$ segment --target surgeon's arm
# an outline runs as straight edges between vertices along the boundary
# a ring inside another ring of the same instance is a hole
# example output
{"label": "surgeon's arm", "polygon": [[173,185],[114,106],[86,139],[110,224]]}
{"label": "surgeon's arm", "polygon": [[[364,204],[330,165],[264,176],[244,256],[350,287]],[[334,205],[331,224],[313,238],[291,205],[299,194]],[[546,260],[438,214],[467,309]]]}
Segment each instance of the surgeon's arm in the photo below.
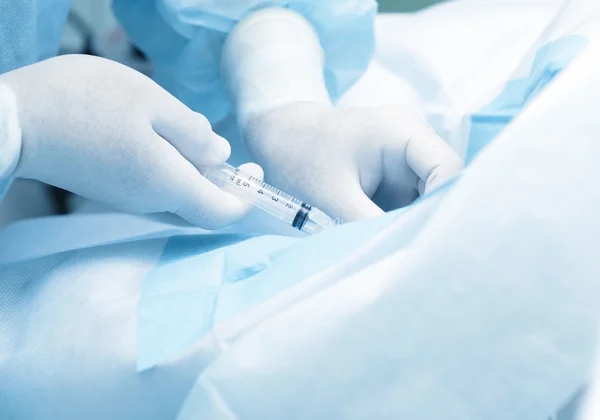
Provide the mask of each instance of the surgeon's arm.
{"label": "surgeon's arm", "polygon": [[365,71],[374,51],[374,21],[378,3],[374,0],[232,0],[225,1],[203,0],[157,0],[149,1],[127,0],[113,0],[113,10],[133,42],[147,55],[154,65],[153,78],[190,107],[206,116],[213,125],[225,119],[232,113],[233,108],[221,76],[221,58],[224,41],[241,20],[266,8],[279,7],[304,17],[318,35],[324,55],[324,70],[328,94],[335,100],[340,97]]}
{"label": "surgeon's arm", "polygon": [[229,35],[223,49],[221,64],[221,72],[226,89],[232,100],[236,114],[242,128],[246,125],[250,118],[281,106],[297,102],[310,102],[328,106],[332,105],[325,81],[325,56],[317,34],[309,21],[299,14],[286,9],[270,8],[258,11],[241,21]]}

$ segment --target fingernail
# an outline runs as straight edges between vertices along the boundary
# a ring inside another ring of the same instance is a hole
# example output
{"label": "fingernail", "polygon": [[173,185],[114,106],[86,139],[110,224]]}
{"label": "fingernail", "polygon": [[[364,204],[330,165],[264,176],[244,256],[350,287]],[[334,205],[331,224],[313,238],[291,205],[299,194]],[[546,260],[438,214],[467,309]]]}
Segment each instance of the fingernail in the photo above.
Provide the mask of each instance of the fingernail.
{"label": "fingernail", "polygon": [[209,159],[216,163],[221,163],[226,161],[229,157],[231,153],[231,147],[228,141],[224,138],[216,134],[213,134],[214,138],[209,153]]}

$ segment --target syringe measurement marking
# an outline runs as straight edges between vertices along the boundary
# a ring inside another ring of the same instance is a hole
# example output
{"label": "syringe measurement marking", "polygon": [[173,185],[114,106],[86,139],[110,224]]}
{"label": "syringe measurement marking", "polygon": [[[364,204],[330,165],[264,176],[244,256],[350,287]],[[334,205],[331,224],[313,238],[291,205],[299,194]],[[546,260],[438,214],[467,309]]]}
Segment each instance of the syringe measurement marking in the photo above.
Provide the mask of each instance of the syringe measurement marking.
{"label": "syringe measurement marking", "polygon": [[[288,223],[291,219],[291,226],[299,230],[309,233],[314,233],[329,226],[344,223],[338,219],[325,220],[325,214],[313,220],[312,207],[300,200],[251,175],[245,173],[225,163],[217,169],[217,173],[213,175],[208,171],[204,176],[225,191],[228,191],[258,208]],[[250,197],[255,193],[265,197],[259,199]],[[312,220],[312,224],[305,229],[306,220]],[[284,211],[281,206],[288,208]]]}
{"label": "syringe measurement marking", "polygon": [[[258,183],[265,189],[274,191],[276,195],[271,195],[271,199],[276,203],[279,203],[280,198],[286,199],[285,207],[290,209],[294,209],[294,204],[301,207],[302,202],[294,197],[291,196],[272,186],[271,185],[252,176],[248,177],[248,181],[254,181]],[[234,174],[228,179],[235,185],[239,187],[244,187],[248,188],[252,185],[248,182],[244,181],[239,176],[239,170],[235,169]],[[264,195],[264,191],[262,189],[258,189],[256,194]]]}

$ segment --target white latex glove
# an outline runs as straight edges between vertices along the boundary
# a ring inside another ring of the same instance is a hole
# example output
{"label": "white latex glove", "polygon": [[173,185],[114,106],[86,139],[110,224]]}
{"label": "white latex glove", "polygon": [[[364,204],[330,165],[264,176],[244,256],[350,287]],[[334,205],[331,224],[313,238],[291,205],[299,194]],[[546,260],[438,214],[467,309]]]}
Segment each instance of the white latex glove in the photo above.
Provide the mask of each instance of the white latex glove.
{"label": "white latex glove", "polygon": [[268,182],[303,199],[336,217],[351,220],[380,215],[383,211],[371,198],[389,210],[409,204],[421,194],[437,187],[460,171],[462,163],[458,156],[422,119],[407,108],[396,107],[334,108],[326,105],[305,102],[285,105],[250,118],[245,127],[246,143],[252,155],[265,170]]}
{"label": "white latex glove", "polygon": [[377,197],[387,210],[411,203],[420,193],[428,192],[462,170],[462,160],[420,117],[407,108],[389,107],[333,108],[330,102],[323,75],[324,59],[317,35],[308,21],[294,12],[283,9],[264,9],[242,20],[230,34],[223,49],[222,70],[224,81],[233,99],[248,150],[265,170],[268,182],[303,199],[336,217],[351,220],[379,215],[384,211],[370,199]]}
{"label": "white latex glove", "polygon": [[[222,227],[243,217],[248,210],[247,206],[207,181],[196,169],[224,162],[230,156],[230,146],[226,140],[213,133],[210,124],[203,116],[192,111],[147,77],[122,65],[108,60],[87,56],[72,55],[54,58],[0,76],[4,91],[13,91],[22,135],[19,160],[12,177],[31,178],[65,189],[90,199],[103,202],[115,208],[138,213],[173,212],[193,224],[209,229]],[[257,176],[262,176],[262,170],[254,164],[243,168]]]}

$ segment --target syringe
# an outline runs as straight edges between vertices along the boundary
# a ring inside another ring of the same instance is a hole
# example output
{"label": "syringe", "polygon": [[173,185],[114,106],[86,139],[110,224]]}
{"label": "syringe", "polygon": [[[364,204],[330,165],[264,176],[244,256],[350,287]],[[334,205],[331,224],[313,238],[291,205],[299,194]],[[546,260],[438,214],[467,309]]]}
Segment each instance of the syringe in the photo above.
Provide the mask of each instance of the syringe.
{"label": "syringe", "polygon": [[226,163],[225,163],[208,169],[202,173],[206,178],[223,190],[284,221],[302,232],[313,234],[330,227],[345,223],[340,219],[333,219],[320,210],[307,204],[244,172]]}

